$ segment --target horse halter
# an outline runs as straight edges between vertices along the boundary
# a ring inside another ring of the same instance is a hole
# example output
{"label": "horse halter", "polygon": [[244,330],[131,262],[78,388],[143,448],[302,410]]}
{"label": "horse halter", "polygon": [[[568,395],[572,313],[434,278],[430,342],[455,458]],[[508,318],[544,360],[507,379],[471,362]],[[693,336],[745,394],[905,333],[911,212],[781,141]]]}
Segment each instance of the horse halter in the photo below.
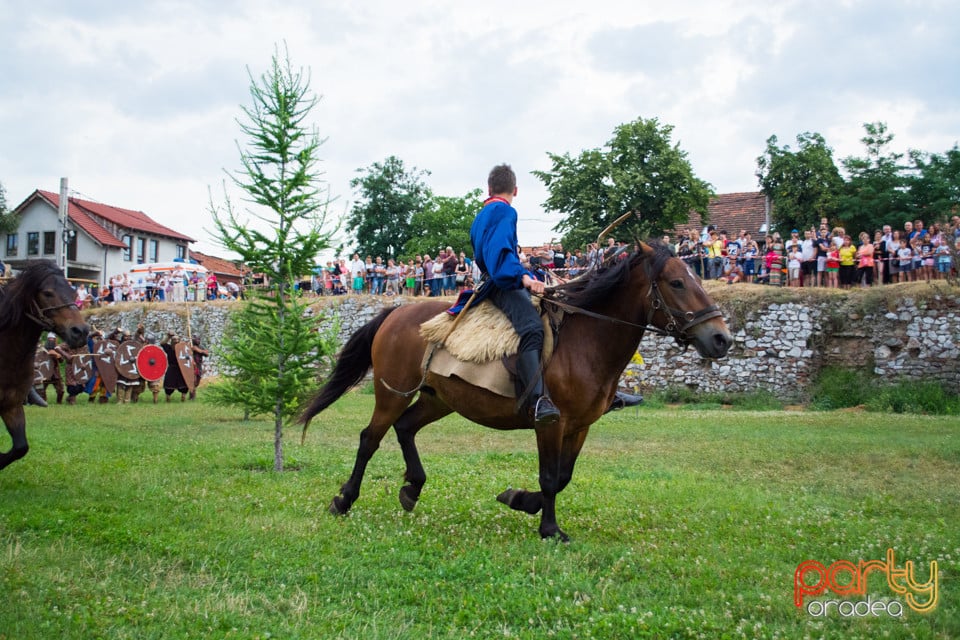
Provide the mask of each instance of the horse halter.
{"label": "horse halter", "polygon": [[79,311],[79,308],[75,302],[71,302],[58,305],[53,305],[41,308],[37,302],[33,299],[31,309],[25,312],[25,315],[41,327],[42,330],[54,330],[55,326],[51,319],[48,317],[47,312],[56,311],[64,308],[73,307]]}
{"label": "horse halter", "polygon": [[[666,302],[656,280],[651,277],[651,285],[647,295],[650,300],[650,305],[646,322],[648,329],[660,335],[671,336],[686,348],[693,340],[687,332],[695,326],[713,318],[722,317],[722,312],[716,304],[708,306],[695,312],[689,311],[683,311],[670,307]],[[652,320],[658,309],[670,315],[666,326],[662,329],[653,325]],[[678,322],[684,322],[681,327]]]}

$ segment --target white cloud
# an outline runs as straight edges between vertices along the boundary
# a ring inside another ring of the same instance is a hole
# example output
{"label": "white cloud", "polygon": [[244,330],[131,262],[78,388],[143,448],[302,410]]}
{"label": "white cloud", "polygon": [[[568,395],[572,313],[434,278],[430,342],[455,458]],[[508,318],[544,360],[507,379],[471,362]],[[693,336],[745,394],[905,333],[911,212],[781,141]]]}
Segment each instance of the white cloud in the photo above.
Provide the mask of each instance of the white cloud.
{"label": "white cloud", "polygon": [[953,80],[960,57],[954,26],[960,22],[957,3],[934,0],[866,2],[683,1],[670,3],[593,1],[452,3],[436,1],[342,3],[304,0],[271,5],[246,0],[132,3],[114,1],[16,0],[0,23],[0,76],[6,81],[0,100],[0,179],[13,206],[36,188],[55,191],[63,174],[86,197],[144,211],[164,223],[201,240],[197,249],[217,251],[209,236],[208,187],[218,196],[224,170],[237,168],[240,106],[249,102],[247,67],[257,76],[265,70],[276,45],[287,43],[293,64],[310,69],[313,89],[324,97],[312,115],[325,142],[321,163],[341,211],[351,200],[349,182],[356,172],[391,155],[432,174],[427,181],[441,195],[461,195],[483,184],[490,165],[510,161],[521,176],[521,237],[532,244],[550,236],[558,217],[540,210],[547,193],[527,171],[549,168],[546,152],[565,153],[603,146],[617,125],[646,116],[674,126],[674,137],[688,153],[696,173],[721,192],[756,189],[755,160],[771,133],[787,144],[803,131],[820,131],[838,158],[861,153],[862,122],[886,120],[898,146],[943,152],[956,143],[960,126],[960,86]]}

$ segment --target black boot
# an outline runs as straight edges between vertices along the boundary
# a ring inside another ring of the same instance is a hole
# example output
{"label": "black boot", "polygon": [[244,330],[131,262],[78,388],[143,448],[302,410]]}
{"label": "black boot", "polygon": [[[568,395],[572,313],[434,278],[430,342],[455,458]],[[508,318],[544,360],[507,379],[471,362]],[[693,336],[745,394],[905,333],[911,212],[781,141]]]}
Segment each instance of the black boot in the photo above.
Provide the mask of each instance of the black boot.
{"label": "black boot", "polygon": [[619,391],[617,391],[613,400],[610,406],[605,413],[622,409],[626,407],[635,406],[639,405],[643,403],[643,396],[638,394],[635,395]]}
{"label": "black boot", "polygon": [[42,407],[47,407],[48,405],[45,398],[41,396],[35,387],[30,387],[28,391],[27,397],[25,403],[29,405],[34,405]]}
{"label": "black boot", "polygon": [[527,406],[532,413],[535,426],[539,427],[548,426],[556,423],[560,418],[560,412],[550,399],[543,382],[540,367],[540,351],[526,351],[518,354],[517,369],[520,385],[527,397]]}

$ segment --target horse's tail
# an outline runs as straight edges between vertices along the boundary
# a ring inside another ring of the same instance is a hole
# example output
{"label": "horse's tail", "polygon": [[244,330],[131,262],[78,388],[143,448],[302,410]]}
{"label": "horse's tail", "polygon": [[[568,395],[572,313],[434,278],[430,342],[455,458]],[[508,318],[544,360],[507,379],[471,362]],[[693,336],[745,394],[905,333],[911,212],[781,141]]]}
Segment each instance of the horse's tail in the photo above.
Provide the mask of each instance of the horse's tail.
{"label": "horse's tail", "polygon": [[362,381],[372,366],[372,343],[375,335],[384,321],[397,307],[390,307],[383,310],[369,322],[353,334],[341,351],[333,372],[328,380],[312,400],[298,420],[303,426],[301,444],[305,441],[306,431],[313,417],[328,407],[350,389]]}

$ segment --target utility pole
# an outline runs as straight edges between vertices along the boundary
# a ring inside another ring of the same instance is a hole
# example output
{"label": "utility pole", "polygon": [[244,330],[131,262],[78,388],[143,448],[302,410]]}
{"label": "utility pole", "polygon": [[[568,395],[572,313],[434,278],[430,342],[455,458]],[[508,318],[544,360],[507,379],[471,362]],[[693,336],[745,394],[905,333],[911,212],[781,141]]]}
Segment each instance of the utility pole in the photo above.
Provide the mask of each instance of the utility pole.
{"label": "utility pole", "polygon": [[67,246],[70,240],[68,233],[68,178],[62,177],[60,183],[59,208],[58,208],[59,236],[57,258],[58,265],[66,278],[67,272]]}

